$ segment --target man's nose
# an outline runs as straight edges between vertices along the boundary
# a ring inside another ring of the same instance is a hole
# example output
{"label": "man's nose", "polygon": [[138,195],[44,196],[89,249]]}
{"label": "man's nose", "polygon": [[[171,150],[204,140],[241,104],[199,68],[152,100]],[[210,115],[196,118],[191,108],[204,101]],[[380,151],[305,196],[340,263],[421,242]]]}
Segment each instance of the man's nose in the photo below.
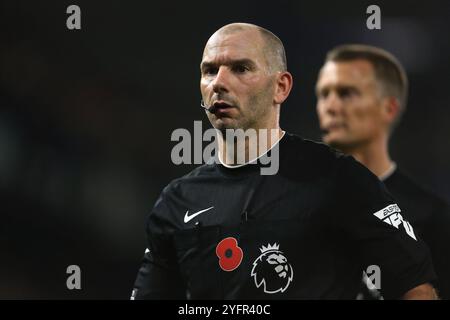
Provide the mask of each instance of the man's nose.
{"label": "man's nose", "polygon": [[342,102],[339,96],[334,92],[330,92],[326,98],[322,101],[323,107],[326,113],[330,114],[335,115],[341,112],[343,107]]}
{"label": "man's nose", "polygon": [[225,66],[221,66],[218,71],[215,78],[212,83],[213,87],[213,91],[216,93],[224,92],[228,92],[229,71],[227,67]]}

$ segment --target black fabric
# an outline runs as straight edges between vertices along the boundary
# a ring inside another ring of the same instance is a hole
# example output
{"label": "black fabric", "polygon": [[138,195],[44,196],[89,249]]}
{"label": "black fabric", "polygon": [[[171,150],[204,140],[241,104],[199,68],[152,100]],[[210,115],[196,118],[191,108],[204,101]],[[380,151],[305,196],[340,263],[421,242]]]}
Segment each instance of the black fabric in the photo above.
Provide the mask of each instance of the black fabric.
{"label": "black fabric", "polygon": [[[133,298],[142,299],[179,298],[181,294],[188,299],[354,299],[358,292],[363,269],[369,264],[380,265],[383,296],[396,299],[410,289],[435,278],[428,250],[420,240],[416,240],[404,230],[405,223],[394,226],[373,214],[382,210],[395,209],[395,201],[376,177],[351,157],[340,154],[325,145],[305,140],[291,134],[286,134],[271,152],[279,151],[280,167],[277,175],[260,175],[261,163],[231,169],[216,163],[201,166],[182,178],[172,181],[163,191],[148,218],[147,227],[149,251],[137,277]],[[234,269],[225,271],[219,263],[219,255],[226,262],[234,261]],[[184,217],[206,210],[185,224]],[[230,246],[228,251],[221,251],[223,244]],[[232,244],[235,240],[242,253]]]}
{"label": "black fabric", "polygon": [[398,169],[391,175],[384,182],[388,190],[396,199],[400,207],[419,235],[428,246],[431,252],[434,267],[438,278],[436,284],[441,299],[450,299],[450,208],[443,200],[428,190],[422,187],[414,181],[405,173]]}

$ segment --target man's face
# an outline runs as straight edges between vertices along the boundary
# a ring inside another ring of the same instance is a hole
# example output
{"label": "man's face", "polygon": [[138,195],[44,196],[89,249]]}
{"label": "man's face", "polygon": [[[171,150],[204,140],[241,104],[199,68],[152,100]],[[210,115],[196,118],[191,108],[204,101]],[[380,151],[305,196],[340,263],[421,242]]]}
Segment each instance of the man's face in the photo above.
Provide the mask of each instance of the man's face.
{"label": "man's face", "polygon": [[200,87],[203,100],[207,106],[215,105],[218,109],[215,113],[206,112],[212,125],[219,130],[232,129],[264,128],[274,111],[273,105],[275,76],[270,73],[264,54],[264,43],[258,31],[252,30],[238,31],[230,34],[217,33],[210,38],[205,48],[201,65],[201,76]]}
{"label": "man's face", "polygon": [[373,67],[367,60],[354,60],[353,61],[337,62],[329,61],[322,67],[316,86],[317,104],[316,108],[321,128],[324,132],[323,137],[324,142],[337,148],[343,150],[354,148],[367,144],[386,131],[386,123],[382,116],[382,100],[380,89],[376,81]]}

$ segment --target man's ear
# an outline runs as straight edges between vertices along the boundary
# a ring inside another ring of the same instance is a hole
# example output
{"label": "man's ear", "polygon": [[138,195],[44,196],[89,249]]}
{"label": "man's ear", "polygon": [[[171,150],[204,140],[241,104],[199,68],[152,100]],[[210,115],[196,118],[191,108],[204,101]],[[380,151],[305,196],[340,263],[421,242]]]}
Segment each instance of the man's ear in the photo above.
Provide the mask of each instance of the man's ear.
{"label": "man's ear", "polygon": [[284,102],[288,96],[292,88],[293,84],[293,78],[291,74],[289,72],[285,71],[278,74],[276,80],[276,85],[274,97],[274,103],[276,104],[280,104]]}
{"label": "man's ear", "polygon": [[390,96],[392,97],[387,97],[383,99],[382,109],[383,111],[383,116],[385,120],[388,124],[391,124],[396,120],[400,113],[400,104],[399,100],[395,97]]}

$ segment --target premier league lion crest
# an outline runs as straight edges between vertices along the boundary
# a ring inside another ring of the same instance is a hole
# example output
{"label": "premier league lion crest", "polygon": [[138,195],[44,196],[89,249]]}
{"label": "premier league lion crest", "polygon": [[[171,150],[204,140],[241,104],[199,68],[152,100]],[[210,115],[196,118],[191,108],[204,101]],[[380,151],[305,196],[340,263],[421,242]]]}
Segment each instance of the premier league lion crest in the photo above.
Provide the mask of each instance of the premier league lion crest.
{"label": "premier league lion crest", "polygon": [[283,252],[279,250],[279,245],[275,243],[271,246],[269,243],[267,247],[263,245],[260,249],[261,255],[254,261],[251,275],[254,279],[257,288],[263,287],[264,293],[272,294],[286,291],[293,279],[293,271],[292,267],[288,262]]}

